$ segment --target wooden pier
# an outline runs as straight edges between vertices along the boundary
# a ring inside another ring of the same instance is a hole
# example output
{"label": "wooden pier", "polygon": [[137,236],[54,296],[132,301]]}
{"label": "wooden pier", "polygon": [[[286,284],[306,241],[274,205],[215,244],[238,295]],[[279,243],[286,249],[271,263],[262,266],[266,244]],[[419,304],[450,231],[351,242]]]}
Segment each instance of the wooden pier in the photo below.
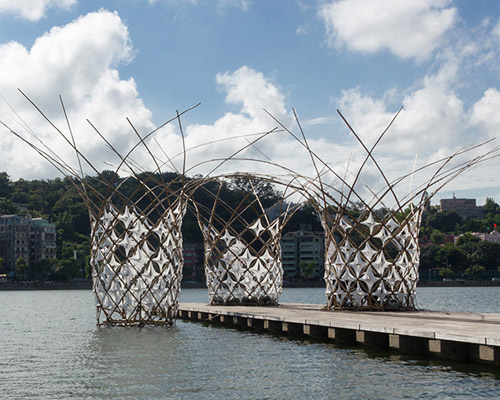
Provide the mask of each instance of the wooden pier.
{"label": "wooden pier", "polygon": [[201,303],[181,303],[179,309],[179,319],[209,322],[282,334],[303,335],[326,341],[334,341],[356,345],[364,345],[396,350],[405,353],[442,357],[467,362],[477,362],[500,366],[500,314],[456,313],[427,311],[405,312],[372,312],[324,311],[320,305],[286,303],[275,307],[229,306],[208,305]]}

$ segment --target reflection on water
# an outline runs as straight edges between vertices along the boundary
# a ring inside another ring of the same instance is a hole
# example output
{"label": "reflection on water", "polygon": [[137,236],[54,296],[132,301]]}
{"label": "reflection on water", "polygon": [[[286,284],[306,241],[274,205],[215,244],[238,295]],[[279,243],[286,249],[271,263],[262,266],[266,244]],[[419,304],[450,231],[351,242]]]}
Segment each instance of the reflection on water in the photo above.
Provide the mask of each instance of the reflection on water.
{"label": "reflection on water", "polygon": [[[84,291],[28,291],[24,292],[0,292],[2,351],[0,359],[0,398],[62,398],[199,399],[326,398],[500,398],[500,381],[480,368],[463,364],[453,365],[369,350],[337,347],[329,344],[304,341],[180,321],[174,327],[118,328],[96,328],[94,305],[91,293]],[[483,308],[497,312],[500,288],[465,288],[485,291],[485,295],[452,288],[422,288],[418,292],[420,306],[426,308],[456,306],[475,311],[478,304],[466,304],[466,299],[484,297]],[[285,289],[281,302],[323,303],[323,289]],[[181,301],[207,302],[206,290],[183,290]]]}

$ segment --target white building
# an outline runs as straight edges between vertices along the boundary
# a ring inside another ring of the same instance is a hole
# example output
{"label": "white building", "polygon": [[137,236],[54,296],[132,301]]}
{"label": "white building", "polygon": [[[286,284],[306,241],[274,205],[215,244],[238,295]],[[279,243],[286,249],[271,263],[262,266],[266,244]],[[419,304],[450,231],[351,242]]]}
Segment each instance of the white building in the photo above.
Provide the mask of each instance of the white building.
{"label": "white building", "polygon": [[473,233],[473,235],[485,241],[495,243],[500,243],[500,233],[494,230],[495,231],[493,231],[489,233]]}

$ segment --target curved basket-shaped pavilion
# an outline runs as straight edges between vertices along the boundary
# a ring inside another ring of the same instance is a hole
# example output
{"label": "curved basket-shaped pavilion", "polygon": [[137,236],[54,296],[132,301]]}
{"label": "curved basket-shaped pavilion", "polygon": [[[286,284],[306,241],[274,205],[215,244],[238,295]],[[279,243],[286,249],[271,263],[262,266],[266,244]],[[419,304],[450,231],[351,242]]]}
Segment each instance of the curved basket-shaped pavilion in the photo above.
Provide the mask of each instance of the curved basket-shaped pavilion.
{"label": "curved basket-shaped pavilion", "polygon": [[[143,326],[148,325],[171,325],[176,317],[183,263],[181,226],[187,203],[186,184],[183,170],[171,174],[162,172],[164,153],[162,149],[158,158],[147,143],[159,129],[170,122],[178,120],[180,126],[181,113],[142,137],[129,120],[132,138],[138,138],[126,153],[119,152],[94,125],[90,125],[104,146],[118,162],[113,171],[101,172],[80,149],[71,129],[63,105],[63,111],[68,125],[65,133],[51,122],[36,105],[28,99],[53,128],[63,144],[67,144],[75,156],[73,162],[63,159],[50,148],[34,132],[29,131],[30,138],[25,138],[22,134],[2,123],[12,133],[36,151],[72,182],[82,198],[88,210],[91,227],[91,258],[93,289],[96,303],[97,325]],[[138,158],[150,164],[154,171],[149,172],[131,157],[141,149],[142,153]],[[90,177],[84,170],[92,172],[96,177]],[[118,176],[118,172],[127,174],[123,179]]]}
{"label": "curved basket-shaped pavilion", "polygon": [[325,269],[324,278],[326,285],[327,309],[406,310],[415,309],[416,286],[418,281],[419,249],[418,238],[423,207],[416,207],[403,218],[400,212],[391,212],[381,215],[370,209],[365,209],[360,212],[346,207],[334,214],[324,209],[321,216],[325,232]]}
{"label": "curved basket-shaped pavilion", "polygon": [[[420,167],[390,182],[374,155],[375,149],[394,121],[395,117],[369,149],[339,112],[347,126],[367,155],[353,172],[349,166],[340,172],[324,161],[311,149],[299,123],[300,135],[295,135],[283,125],[280,126],[287,131],[304,147],[310,158],[312,166],[316,172],[316,176],[305,180],[303,186],[309,200],[313,204],[321,219],[325,234],[325,267],[324,278],[326,285],[327,308],[333,310],[412,310],[416,308],[416,290],[420,251],[418,239],[423,212],[430,199],[444,186],[474,165],[498,156],[498,146],[483,153],[476,151],[486,143],[461,149],[453,154]],[[377,173],[377,190],[361,180],[367,165],[371,168],[368,178],[373,179],[373,172]],[[412,188],[413,178],[420,174],[424,177]]]}
{"label": "curved basket-shaped pavilion", "polygon": [[103,201],[100,210],[91,210],[91,256],[93,287],[96,304],[98,325],[170,325],[176,317],[183,265],[181,224],[186,208],[186,199],[182,191],[170,193],[167,185],[144,189],[140,184],[136,192],[140,197],[132,196],[124,198],[115,194]]}
{"label": "curved basket-shaped pavilion", "polygon": [[[209,297],[212,304],[242,304],[265,305],[277,304],[282,288],[283,272],[281,260],[281,233],[284,225],[298,208],[285,200],[291,194],[290,186],[280,185],[284,190],[281,197],[277,197],[272,185],[278,183],[270,178],[264,178],[255,175],[242,175],[222,177],[200,184],[193,196],[195,210],[204,241],[205,255],[205,271]],[[221,196],[234,182],[235,178],[242,187],[232,192],[238,197],[231,205],[222,200]]]}

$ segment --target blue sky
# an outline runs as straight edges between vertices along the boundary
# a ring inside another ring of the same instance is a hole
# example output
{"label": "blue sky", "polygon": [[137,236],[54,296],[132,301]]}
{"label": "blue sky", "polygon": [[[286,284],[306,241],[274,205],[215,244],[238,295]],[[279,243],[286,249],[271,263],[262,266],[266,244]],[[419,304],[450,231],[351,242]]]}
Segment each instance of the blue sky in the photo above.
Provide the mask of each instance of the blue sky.
{"label": "blue sky", "polygon": [[[352,154],[353,165],[363,157],[335,110],[339,108],[359,134],[370,144],[389,122],[400,107],[404,108],[377,154],[394,177],[412,168],[416,153],[421,164],[452,153],[459,147],[500,136],[500,2],[492,0],[459,1],[445,0],[353,0],[321,1],[278,0],[137,0],[103,1],[63,0],[0,0],[0,93],[5,100],[0,108],[0,119],[12,126],[15,119],[9,105],[63,157],[72,157],[48,131],[16,89],[21,88],[57,122],[61,120],[57,95],[62,94],[83,149],[99,161],[103,156],[102,144],[88,130],[87,118],[99,125],[114,141],[126,148],[131,136],[123,122],[126,116],[145,131],[171,117],[175,112],[201,102],[199,107],[187,114],[183,122],[189,143],[194,146],[205,141],[271,129],[275,124],[264,111],[264,107],[287,126],[295,126],[291,110],[295,108],[312,146],[330,163],[343,162]],[[43,159],[26,151],[26,146],[0,129],[1,170],[7,171],[13,178],[50,178],[58,175]],[[458,196],[477,197],[480,204],[487,195],[500,202],[499,161],[494,160],[448,185],[442,195],[448,197],[454,190]],[[278,162],[300,170],[308,169],[307,157],[291,144],[290,138],[277,136],[262,143],[267,156]],[[178,131],[172,126],[157,138],[174,152],[179,149]],[[193,163],[206,155],[207,151],[192,155]],[[232,152],[221,145],[213,153]]]}

